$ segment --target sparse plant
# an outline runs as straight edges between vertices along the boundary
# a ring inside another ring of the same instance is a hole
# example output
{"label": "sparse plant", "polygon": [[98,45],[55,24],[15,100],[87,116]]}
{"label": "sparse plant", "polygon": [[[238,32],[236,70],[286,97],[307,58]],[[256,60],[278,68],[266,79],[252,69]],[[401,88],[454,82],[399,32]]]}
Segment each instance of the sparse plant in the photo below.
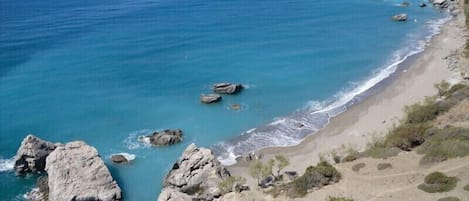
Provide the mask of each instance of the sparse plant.
{"label": "sparse plant", "polygon": [[218,184],[218,186],[220,190],[222,193],[223,194],[230,192],[232,192],[235,185],[245,185],[246,183],[246,179],[242,177],[239,177],[231,176],[229,177],[228,177]]}
{"label": "sparse plant", "polygon": [[446,81],[445,80],[441,81],[441,82],[434,85],[435,87],[438,91],[438,95],[441,96],[445,96],[446,92],[449,90],[450,86],[450,84]]}
{"label": "sparse plant", "polygon": [[353,199],[342,197],[330,197],[326,200],[329,201],[354,201]]}
{"label": "sparse plant", "polygon": [[424,183],[419,185],[418,188],[428,193],[445,192],[451,191],[451,190],[455,188],[458,180],[456,177],[449,177],[444,174],[440,172],[433,172],[426,176],[424,180]]}
{"label": "sparse plant", "polygon": [[289,165],[289,161],[288,158],[282,155],[276,155],[275,157],[277,172],[277,177],[281,176],[280,175],[280,172],[286,167]]}
{"label": "sparse plant", "polygon": [[257,179],[257,183],[260,184],[260,181],[264,178],[270,175],[272,175],[272,168],[275,162],[273,159],[271,159],[265,164],[258,160],[254,161],[254,163],[252,163],[249,169],[250,173],[251,176]]}
{"label": "sparse plant", "polygon": [[450,197],[446,197],[438,199],[437,201],[459,201],[461,200],[457,197],[449,196]]}
{"label": "sparse plant", "polygon": [[465,185],[467,186],[464,186],[463,190],[464,188],[464,190],[469,191],[469,184]]}
{"label": "sparse plant", "polygon": [[377,169],[380,170],[382,170],[390,168],[392,168],[392,164],[390,163],[380,163],[377,165]]}
{"label": "sparse plant", "polygon": [[356,172],[361,171],[359,170],[363,168],[367,165],[364,163],[358,163],[352,166],[352,170]]}

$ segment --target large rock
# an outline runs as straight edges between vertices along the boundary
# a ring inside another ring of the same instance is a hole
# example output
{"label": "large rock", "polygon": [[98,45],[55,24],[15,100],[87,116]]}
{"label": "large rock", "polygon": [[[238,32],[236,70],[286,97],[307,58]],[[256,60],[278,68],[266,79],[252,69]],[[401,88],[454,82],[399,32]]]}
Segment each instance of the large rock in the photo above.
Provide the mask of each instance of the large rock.
{"label": "large rock", "polygon": [[45,171],[46,170],[48,174],[49,201],[64,201],[87,200],[111,201],[122,200],[121,189],[113,179],[107,167],[105,166],[96,149],[81,141],[77,141],[58,146],[47,158]]}
{"label": "large rock", "polygon": [[177,191],[184,194],[189,198],[199,200],[211,200],[222,195],[217,185],[226,178],[230,176],[229,172],[224,168],[209,149],[199,148],[194,144],[190,144],[186,149],[179,160],[175,163],[170,171],[167,175],[164,181],[164,188],[158,199],[160,201],[168,201],[172,194],[183,197],[181,194],[173,192]]}
{"label": "large rock", "polygon": [[179,191],[178,189],[169,187],[163,189],[159,196],[158,201],[192,201],[195,199],[194,197]]}
{"label": "large rock", "polygon": [[394,15],[392,18],[392,20],[397,21],[407,21],[407,14],[403,13],[402,14]]}
{"label": "large rock", "polygon": [[220,95],[216,94],[207,94],[209,95],[202,94],[200,98],[200,100],[203,104],[204,103],[208,104],[217,102],[221,101],[222,97]]}
{"label": "large rock", "polygon": [[19,148],[15,157],[14,169],[17,175],[23,175],[27,173],[31,173],[44,172],[46,164],[46,158],[56,147],[56,145],[50,142],[45,141],[33,135],[28,135],[22,142],[20,148]]}
{"label": "large rock", "polygon": [[182,130],[178,129],[174,130],[166,130],[155,132],[151,135],[144,137],[143,141],[147,141],[153,145],[158,146],[166,146],[174,144],[181,142],[183,138],[183,134]]}
{"label": "large rock", "polygon": [[239,92],[243,89],[243,86],[240,84],[223,83],[213,84],[213,90],[215,93],[222,94],[235,94]]}

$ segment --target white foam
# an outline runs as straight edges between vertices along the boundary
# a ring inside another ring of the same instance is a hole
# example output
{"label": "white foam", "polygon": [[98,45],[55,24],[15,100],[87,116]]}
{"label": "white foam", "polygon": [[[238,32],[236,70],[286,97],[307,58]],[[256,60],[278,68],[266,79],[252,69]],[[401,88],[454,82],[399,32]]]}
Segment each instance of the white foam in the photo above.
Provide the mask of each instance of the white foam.
{"label": "white foam", "polygon": [[124,141],[125,146],[130,150],[140,149],[145,148],[151,147],[151,144],[148,137],[148,139],[146,139],[145,135],[149,135],[154,131],[150,129],[143,129],[141,130],[135,131],[129,134],[129,135]]}
{"label": "white foam", "polygon": [[13,158],[7,159],[1,159],[0,157],[0,172],[8,171],[12,171],[14,167],[14,156]]}

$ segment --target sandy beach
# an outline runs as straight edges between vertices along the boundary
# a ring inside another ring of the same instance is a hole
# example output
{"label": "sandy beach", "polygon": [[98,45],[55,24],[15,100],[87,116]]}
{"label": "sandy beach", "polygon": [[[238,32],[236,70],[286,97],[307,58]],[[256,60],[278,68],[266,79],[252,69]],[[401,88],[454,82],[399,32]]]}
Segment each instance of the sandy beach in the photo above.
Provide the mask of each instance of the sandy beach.
{"label": "sandy beach", "polygon": [[[465,42],[464,14],[461,13],[442,26],[441,33],[433,37],[424,52],[417,55],[408,62],[408,66],[400,68],[392,80],[387,80],[387,84],[365,100],[353,106],[339,116],[332,118],[327,127],[308,137],[297,146],[263,149],[258,152],[267,160],[280,153],[290,158],[290,164],[285,170],[298,171],[301,175],[305,168],[318,162],[320,156],[325,156],[333,151],[344,151],[348,148],[353,148],[357,150],[362,150],[375,138],[383,137],[392,126],[398,123],[403,114],[404,107],[423,100],[425,97],[434,95],[436,91],[433,85],[444,80],[454,83],[461,79],[461,71],[450,69],[447,56],[452,54],[463,46]],[[248,174],[248,162],[240,160],[237,164],[228,167],[232,174],[250,178]],[[361,199],[373,200],[374,192],[369,192]]]}

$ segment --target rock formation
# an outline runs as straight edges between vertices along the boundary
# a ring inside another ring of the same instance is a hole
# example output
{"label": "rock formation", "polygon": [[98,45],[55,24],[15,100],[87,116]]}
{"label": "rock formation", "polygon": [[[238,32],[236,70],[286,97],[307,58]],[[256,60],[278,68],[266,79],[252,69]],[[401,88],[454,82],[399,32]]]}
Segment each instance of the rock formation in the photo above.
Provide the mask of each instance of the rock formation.
{"label": "rock formation", "polygon": [[240,84],[223,83],[213,84],[213,89],[214,93],[221,94],[235,94],[239,92],[243,89],[243,86]]}
{"label": "rock formation", "polygon": [[151,135],[143,137],[144,138],[139,140],[144,141],[151,143],[152,145],[159,146],[166,146],[178,143],[182,141],[183,134],[182,130],[178,129],[174,130],[166,130],[155,132]]}
{"label": "rock formation", "polygon": [[407,21],[407,14],[403,13],[401,14],[395,15],[391,18],[395,21]]}
{"label": "rock formation", "polygon": [[128,163],[129,162],[126,157],[120,154],[115,154],[117,155],[112,155],[111,157],[111,161],[114,163],[120,164],[124,163]]}
{"label": "rock formation", "polygon": [[27,173],[31,173],[44,172],[46,164],[46,158],[56,147],[56,145],[50,142],[45,141],[33,135],[28,135],[22,142],[20,147],[17,152],[15,159],[14,169],[17,175],[23,175]]}
{"label": "rock formation", "polygon": [[229,172],[224,168],[209,149],[199,148],[194,144],[190,144],[186,149],[179,160],[175,163],[170,171],[167,175],[164,181],[164,188],[157,201],[188,200],[213,200],[213,199],[221,196],[221,192],[218,188],[218,184],[228,177],[230,176]]}
{"label": "rock formation", "polygon": [[121,189],[113,179],[108,169],[104,164],[99,155],[96,149],[81,141],[77,141],[57,146],[55,150],[48,155],[46,162],[46,170],[48,174],[49,201],[93,200],[110,201],[122,200]]}
{"label": "rock formation", "polygon": [[200,98],[200,100],[203,104],[204,103],[208,104],[217,102],[221,101],[222,97],[220,95],[216,94],[207,94],[209,95],[202,94]]}

